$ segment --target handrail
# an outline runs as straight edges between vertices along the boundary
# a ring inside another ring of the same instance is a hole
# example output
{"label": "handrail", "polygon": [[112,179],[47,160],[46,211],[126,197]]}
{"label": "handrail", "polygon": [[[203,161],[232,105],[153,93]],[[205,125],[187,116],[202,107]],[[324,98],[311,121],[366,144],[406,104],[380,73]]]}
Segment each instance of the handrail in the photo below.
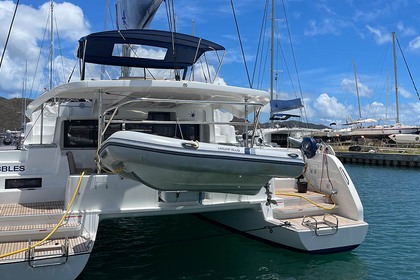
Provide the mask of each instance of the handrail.
{"label": "handrail", "polygon": [[26,247],[28,248],[23,248],[15,251],[0,255],[0,259],[3,258],[20,253],[25,252],[36,247],[40,245],[49,239],[58,229],[62,224],[64,220],[68,214],[72,206],[80,188],[83,177],[85,172],[83,171],[79,179],[78,184],[71,200],[66,211],[58,223],[55,227],[45,238],[38,242],[33,245]]}
{"label": "handrail", "polygon": [[[122,103],[115,106],[111,107],[104,111],[104,114],[117,108],[126,105],[133,103],[140,102],[156,102],[167,103],[182,104],[180,105],[187,104],[208,104],[231,105],[245,105],[262,107],[266,105],[262,103],[245,102],[233,101],[224,101],[210,100],[206,100],[172,99],[166,99],[142,97],[140,98],[136,98]],[[113,94],[111,95],[119,95],[117,94],[111,93]],[[104,92],[107,94],[112,94],[110,93]]]}

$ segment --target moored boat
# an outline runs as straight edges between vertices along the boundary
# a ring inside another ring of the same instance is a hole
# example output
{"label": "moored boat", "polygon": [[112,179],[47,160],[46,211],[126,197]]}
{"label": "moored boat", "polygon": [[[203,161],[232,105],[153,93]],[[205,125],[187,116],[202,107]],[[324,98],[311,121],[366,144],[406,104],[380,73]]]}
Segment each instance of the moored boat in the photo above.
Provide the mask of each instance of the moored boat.
{"label": "moored boat", "polygon": [[420,133],[397,133],[399,134],[395,134],[389,135],[389,138],[398,144],[412,144],[417,145],[415,144],[420,144]]}
{"label": "moored boat", "polygon": [[[82,80],[60,85],[44,93],[29,104],[26,114],[30,120],[26,125],[23,143],[15,150],[0,150],[0,275],[6,279],[75,279],[83,270],[95,245],[97,233],[103,219],[113,218],[169,215],[195,213],[239,231],[276,244],[304,252],[319,253],[348,251],[360,245],[366,235],[368,226],[363,217],[363,207],[353,182],[343,166],[326,145],[318,144],[311,138],[304,139],[303,149],[255,147],[252,142],[245,141],[243,146],[236,140],[235,125],[244,126],[247,133],[249,121],[234,123],[234,117],[246,119],[249,114],[257,115],[269,100],[267,91],[223,85],[215,82],[218,71],[205,74],[206,79],[198,80],[199,73],[191,74],[195,65],[208,62],[203,57],[205,53],[225,50],[222,46],[198,37],[167,31],[134,29],[94,33],[80,38],[77,55],[80,60]],[[109,80],[89,79],[86,64],[134,67],[142,76],[124,76]],[[164,55],[143,57],[116,55],[112,52],[123,46],[143,50],[148,47],[159,48]]]}
{"label": "moored boat", "polygon": [[130,131],[120,131],[113,134],[104,142],[99,150],[99,156],[102,164],[112,171],[129,178],[143,183],[152,188],[167,191],[203,191],[246,194],[256,195],[266,183],[273,177],[288,178],[297,178],[302,174],[304,167],[304,162],[299,150],[295,151],[279,149],[250,148],[183,140]]}

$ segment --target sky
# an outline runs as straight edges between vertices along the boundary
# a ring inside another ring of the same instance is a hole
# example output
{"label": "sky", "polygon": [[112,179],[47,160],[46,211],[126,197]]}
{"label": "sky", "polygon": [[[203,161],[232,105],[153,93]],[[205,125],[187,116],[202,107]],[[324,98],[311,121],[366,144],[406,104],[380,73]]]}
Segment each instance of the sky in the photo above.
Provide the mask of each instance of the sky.
{"label": "sky", "polygon": [[[334,123],[341,125],[350,120],[373,118],[380,124],[395,123],[396,105],[392,32],[396,34],[396,50],[399,114],[400,122],[409,125],[420,125],[420,98],[415,88],[420,86],[420,0],[375,0],[371,1],[353,0],[275,0],[274,92],[275,98],[286,99],[302,97],[305,105],[303,114],[308,122],[327,125]],[[199,1],[195,0],[174,0],[177,31],[201,37],[223,45],[227,50],[219,76],[221,81],[230,85],[256,88],[270,91],[270,73],[268,53],[271,35],[270,26],[271,11],[264,18],[265,0],[232,0],[236,18],[235,22],[230,0]],[[49,0],[21,0],[0,70],[0,96],[7,98],[22,97],[34,98],[50,87],[47,74],[50,43],[46,29],[49,25]],[[78,39],[90,33],[115,28],[115,0],[102,1],[94,0],[55,1],[54,9],[55,27],[59,30],[54,36],[54,73],[53,86],[67,81],[73,70],[78,69],[75,54]],[[16,1],[0,1],[0,45],[3,52]],[[164,1],[151,24],[152,29],[169,30]],[[265,112],[262,119],[269,117]],[[248,71],[244,67],[245,59]]]}

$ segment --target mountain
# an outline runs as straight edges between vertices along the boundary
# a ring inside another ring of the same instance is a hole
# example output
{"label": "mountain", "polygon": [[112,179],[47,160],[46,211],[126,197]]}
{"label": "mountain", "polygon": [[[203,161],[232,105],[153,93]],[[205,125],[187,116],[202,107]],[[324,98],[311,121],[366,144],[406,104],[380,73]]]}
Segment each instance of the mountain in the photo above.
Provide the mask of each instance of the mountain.
{"label": "mountain", "polygon": [[21,98],[5,99],[7,98],[0,97],[0,133],[4,132],[7,130],[20,130],[22,125],[22,116],[24,100]]}
{"label": "mountain", "polygon": [[[330,128],[330,127],[323,125],[320,124],[306,123],[294,120],[286,120],[288,121],[274,122],[272,125],[270,122],[266,123],[261,123],[260,126],[262,128],[269,128],[274,126],[279,127],[290,127],[288,128],[297,127],[303,128],[318,129],[323,129]],[[234,117],[232,121],[233,122],[244,122],[244,120],[240,118]],[[241,131],[243,130],[241,126],[235,126],[236,130]],[[249,124],[252,125],[252,123]]]}
{"label": "mountain", "polygon": [[[7,99],[0,96],[0,133],[4,132],[7,130],[20,130],[22,122],[23,103],[24,99],[20,98]],[[308,123],[308,124],[298,121],[283,121],[281,122],[275,122],[280,127],[301,127],[319,129],[329,128],[328,126],[317,124]],[[260,125],[262,127],[271,127],[271,123],[265,123]],[[234,118],[233,122],[242,122],[244,119]],[[242,130],[239,126],[237,129],[240,131]],[[29,100],[26,102],[29,104]]]}
{"label": "mountain", "polygon": [[[287,121],[275,122],[274,125],[278,125],[278,127],[287,127],[291,128],[296,127],[304,128],[317,129],[321,129],[332,128],[324,125],[310,123],[306,123],[299,121],[293,120],[289,120]],[[264,123],[260,125],[262,126],[260,127],[267,128],[274,126],[270,123]]]}

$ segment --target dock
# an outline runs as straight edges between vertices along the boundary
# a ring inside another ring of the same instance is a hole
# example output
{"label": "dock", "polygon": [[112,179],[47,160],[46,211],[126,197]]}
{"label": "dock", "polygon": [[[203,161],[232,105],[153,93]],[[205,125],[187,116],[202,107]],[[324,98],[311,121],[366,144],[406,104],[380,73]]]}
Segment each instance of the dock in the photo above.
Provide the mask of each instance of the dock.
{"label": "dock", "polygon": [[354,163],[359,164],[378,165],[389,166],[402,167],[407,167],[420,168],[420,154],[396,153],[370,152],[360,152],[340,151],[336,151],[336,156],[344,163]]}

